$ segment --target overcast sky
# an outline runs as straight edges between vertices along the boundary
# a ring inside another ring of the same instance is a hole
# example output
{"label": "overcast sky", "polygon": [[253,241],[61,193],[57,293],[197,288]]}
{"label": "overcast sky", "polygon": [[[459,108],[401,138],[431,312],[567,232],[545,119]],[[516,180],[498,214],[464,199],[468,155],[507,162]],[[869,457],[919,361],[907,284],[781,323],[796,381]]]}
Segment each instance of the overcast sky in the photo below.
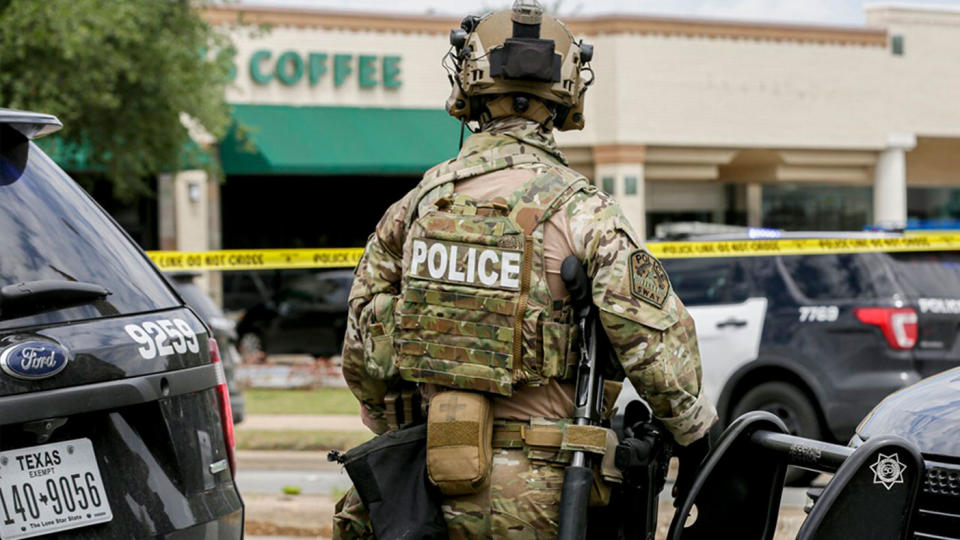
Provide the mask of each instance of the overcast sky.
{"label": "overcast sky", "polygon": [[[863,25],[863,5],[868,3],[929,5],[944,6],[960,10],[960,0],[938,0],[934,2],[919,0],[898,0],[894,2],[877,2],[861,0],[561,0],[560,13],[587,15],[623,13],[704,17],[747,20],[826,24]],[[421,14],[428,13],[459,16],[467,13],[512,5],[512,0],[248,0],[238,0],[242,3],[267,6],[308,7],[344,10]],[[548,7],[558,0],[540,0]]]}

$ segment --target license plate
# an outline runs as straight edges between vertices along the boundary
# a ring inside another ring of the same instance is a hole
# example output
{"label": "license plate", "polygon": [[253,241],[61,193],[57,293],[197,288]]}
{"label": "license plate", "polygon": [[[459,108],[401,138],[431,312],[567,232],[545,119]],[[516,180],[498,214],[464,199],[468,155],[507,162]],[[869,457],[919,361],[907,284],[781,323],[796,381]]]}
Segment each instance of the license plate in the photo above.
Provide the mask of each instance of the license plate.
{"label": "license plate", "polygon": [[110,521],[112,516],[91,440],[80,439],[0,452],[0,537],[4,540],[23,539]]}

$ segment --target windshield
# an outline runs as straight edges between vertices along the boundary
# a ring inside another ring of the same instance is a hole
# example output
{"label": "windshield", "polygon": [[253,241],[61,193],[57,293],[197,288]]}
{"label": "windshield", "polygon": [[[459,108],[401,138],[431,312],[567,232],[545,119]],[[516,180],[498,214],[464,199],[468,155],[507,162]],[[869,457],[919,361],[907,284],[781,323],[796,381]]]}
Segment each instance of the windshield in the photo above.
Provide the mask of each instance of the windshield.
{"label": "windshield", "polygon": [[104,301],[25,317],[0,321],[0,329],[56,323],[114,315],[130,314],[174,307],[178,302],[140,250],[84,191],[32,143],[7,125],[0,125],[0,258],[0,286],[35,280],[60,280],[85,282],[100,285],[112,292]]}
{"label": "windshield", "polygon": [[954,252],[917,252],[915,253],[894,253],[889,255],[895,262],[894,266],[897,277],[907,295],[914,298],[960,298],[960,253]]}
{"label": "windshield", "polygon": [[887,281],[870,265],[875,265],[877,261],[873,254],[826,254],[822,255],[800,255],[784,256],[780,258],[780,263],[799,292],[807,301],[868,300],[877,298],[881,292],[889,289]]}

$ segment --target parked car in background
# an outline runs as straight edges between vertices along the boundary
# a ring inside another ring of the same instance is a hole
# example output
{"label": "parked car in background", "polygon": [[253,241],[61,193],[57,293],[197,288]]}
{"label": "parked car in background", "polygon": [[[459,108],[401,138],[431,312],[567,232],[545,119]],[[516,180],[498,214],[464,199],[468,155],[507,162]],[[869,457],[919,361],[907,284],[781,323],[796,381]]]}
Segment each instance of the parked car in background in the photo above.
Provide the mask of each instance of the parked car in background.
{"label": "parked car in background", "polygon": [[349,270],[336,270],[330,271],[313,270],[309,271],[285,271],[281,278],[275,280],[277,287],[269,299],[247,308],[243,313],[237,325],[241,352],[245,356],[257,356],[281,354],[303,354],[318,357],[332,357],[340,354],[345,331],[349,292],[353,282],[353,272]]}
{"label": "parked car in background", "polygon": [[286,270],[249,270],[247,271],[230,271],[222,274],[223,288],[223,309],[231,318],[236,314],[242,314],[246,309],[270,301],[275,291],[281,287],[284,274],[288,272],[301,272]]}
{"label": "parked car in background", "polygon": [[0,272],[0,538],[25,538],[55,534],[59,538],[96,539],[164,538],[242,538],[244,508],[234,480],[235,460],[231,406],[218,347],[205,324],[187,307],[129,236],[72,180],[30,140],[61,127],[53,116],[0,109]]}
{"label": "parked car in background", "polygon": [[168,276],[177,291],[189,307],[193,309],[211,329],[218,344],[230,394],[230,400],[234,423],[238,424],[243,421],[245,410],[243,393],[235,378],[236,366],[242,362],[237,348],[238,336],[235,323],[226,317],[223,312],[208,294],[196,284],[195,280],[199,275],[195,273],[175,273]]}
{"label": "parked car in background", "polygon": [[[748,410],[767,410],[779,416],[794,435],[846,443],[862,416],[887,395],[923,378],[960,365],[960,340],[956,339],[960,324],[960,252],[921,252],[917,253],[875,253],[680,259],[665,259],[663,263],[675,289],[695,320],[702,358],[704,389],[715,402],[724,426]],[[802,483],[813,476],[795,468],[787,477],[793,483]],[[736,235],[690,238],[696,241],[746,239]],[[792,237],[831,236],[818,233],[786,233]],[[878,236],[874,233],[844,233],[843,237]]]}

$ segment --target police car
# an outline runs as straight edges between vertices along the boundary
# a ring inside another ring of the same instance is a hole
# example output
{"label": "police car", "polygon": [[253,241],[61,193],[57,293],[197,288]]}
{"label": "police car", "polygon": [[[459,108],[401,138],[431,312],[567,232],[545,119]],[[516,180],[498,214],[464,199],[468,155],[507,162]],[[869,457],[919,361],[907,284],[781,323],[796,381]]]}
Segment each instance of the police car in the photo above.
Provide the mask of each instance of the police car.
{"label": "police car", "polygon": [[914,538],[960,538],[960,398],[960,367],[926,379],[888,397],[871,411],[859,425],[849,445],[858,448],[871,439],[886,435],[897,435],[915,444],[926,460],[925,472],[912,523]]}
{"label": "police car", "polygon": [[771,538],[778,525],[778,511],[783,493],[783,480],[788,464],[832,475],[824,486],[809,490],[808,514],[796,536],[799,540],[826,539],[960,539],[960,399],[960,367],[923,380],[886,398],[865,417],[847,447],[790,435],[781,419],[766,411],[752,411],[737,418],[721,435],[699,470],[687,498],[682,501],[670,527],[670,539],[714,538],[720,530],[725,538]]}
{"label": "police car", "polygon": [[[665,259],[663,263],[675,289],[694,318],[701,349],[705,390],[716,403],[723,425],[750,410],[767,410],[779,416],[792,434],[819,440],[847,442],[861,417],[888,394],[932,374],[960,365],[960,340],[955,340],[960,324],[960,254],[951,252],[871,253],[722,258]],[[889,236],[882,233],[782,233],[782,237],[806,238],[813,237],[854,238]],[[746,235],[724,234],[688,238],[697,241],[749,239]],[[814,477],[793,468],[787,481],[798,484]]]}
{"label": "police car", "polygon": [[233,479],[235,465],[233,429],[229,397],[216,343],[197,315],[184,304],[142,252],[103,210],[30,140],[60,129],[59,120],[48,115],[0,109],[0,288],[0,537],[6,540],[51,535],[61,538],[241,538],[244,508]]}

